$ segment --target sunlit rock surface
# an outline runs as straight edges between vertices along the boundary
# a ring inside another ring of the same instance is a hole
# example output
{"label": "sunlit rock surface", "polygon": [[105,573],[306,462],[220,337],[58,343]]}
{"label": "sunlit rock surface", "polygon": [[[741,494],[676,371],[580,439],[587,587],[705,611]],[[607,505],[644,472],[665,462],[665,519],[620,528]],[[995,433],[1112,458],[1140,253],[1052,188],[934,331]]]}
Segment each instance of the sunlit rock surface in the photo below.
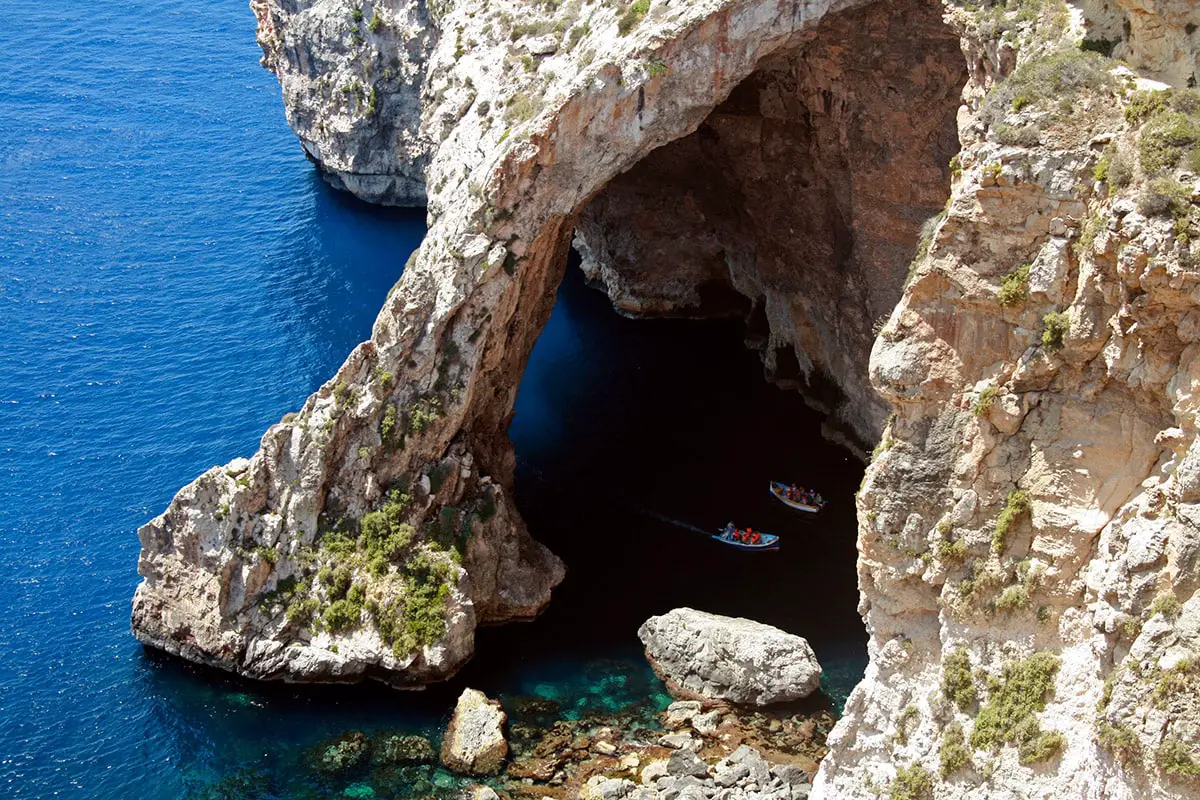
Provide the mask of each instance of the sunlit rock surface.
{"label": "sunlit rock surface", "polygon": [[[372,201],[429,203],[429,235],[381,311],[371,336],[300,410],[268,430],[255,457],[206,472],[143,530],[133,628],[143,642],[253,677],[299,680],[381,679],[400,686],[445,679],[471,655],[475,625],[537,615],[564,574],[560,561],[529,537],[510,500],[514,456],[506,432],[521,371],[546,318],[576,229],[592,274],[628,313],[749,313],[749,329],[773,377],[820,394],[813,376],[826,375],[838,389],[825,402],[864,438],[891,413],[858,499],[860,607],[869,630],[871,665],[832,737],[812,794],[818,798],[1197,797],[1200,755],[1198,579],[1200,474],[1195,408],[1200,330],[1195,159],[1188,143],[1198,106],[1186,91],[1150,99],[1133,91],[1154,86],[1077,46],[1109,51],[1177,91],[1194,81],[1196,10],[1190,2],[1015,3],[1013,8],[764,0],[637,5],[381,4],[371,7],[255,2],[265,63],[279,74],[292,126],[330,179]],[[961,150],[950,164],[923,160],[948,153],[941,99],[955,104]],[[646,174],[682,186],[673,207],[647,188]],[[689,242],[669,264],[661,238],[675,229]],[[907,251],[917,258],[897,306],[893,302]],[[921,34],[921,47],[892,47],[894,30]],[[950,198],[920,238],[920,216]],[[637,220],[621,238],[611,230],[622,219]],[[961,103],[948,93],[966,71]],[[655,259],[628,258],[641,242]],[[861,63],[890,70],[883,82]],[[677,213],[679,228],[652,217]],[[868,397],[864,374],[886,405]]]}

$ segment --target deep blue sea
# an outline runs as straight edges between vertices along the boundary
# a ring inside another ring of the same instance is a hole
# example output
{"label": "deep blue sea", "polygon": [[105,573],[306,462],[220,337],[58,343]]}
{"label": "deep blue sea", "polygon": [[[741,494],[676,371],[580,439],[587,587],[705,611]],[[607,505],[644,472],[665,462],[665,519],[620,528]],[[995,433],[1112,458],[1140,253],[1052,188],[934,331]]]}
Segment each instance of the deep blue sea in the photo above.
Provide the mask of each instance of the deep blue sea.
{"label": "deep blue sea", "polygon": [[[424,213],[368,207],[324,186],[286,126],[276,80],[260,67],[246,0],[97,2],[7,0],[0,37],[0,617],[0,796],[18,798],[370,797],[366,785],[314,785],[300,770],[309,747],[350,729],[436,731],[464,681],[499,694],[555,697],[569,715],[639,703],[651,711],[665,702],[659,685],[638,657],[633,622],[685,600],[752,615],[811,636],[832,675],[830,693],[840,698],[861,671],[863,634],[854,612],[852,491],[862,470],[816,435],[819,419],[757,378],[757,363],[730,324],[636,323],[613,316],[600,296],[569,280],[523,384],[513,431],[520,459],[518,498],[534,532],[562,551],[574,571],[545,621],[482,633],[479,657],[451,687],[415,695],[362,686],[321,689],[257,686],[143,651],[129,633],[129,601],[136,583],[137,527],[164,509],[175,490],[211,466],[253,452],[264,428],[300,405],[369,331],[375,314],[424,232]],[[827,518],[818,543],[762,570],[743,561],[729,568],[728,553],[695,532],[719,524],[727,508],[792,525],[744,488],[724,508],[698,499],[744,471],[758,489],[767,468],[824,477],[843,509]],[[663,478],[656,492],[639,491],[656,461],[708,464],[714,460],[737,468]],[[772,418],[796,421],[785,457],[759,458]],[[702,334],[715,342],[707,358],[674,358]],[[714,387],[679,386],[716,365],[729,365]],[[673,376],[681,402],[636,378],[646,369],[662,382]],[[583,525],[570,497],[590,493],[598,511]],[[640,573],[680,562],[681,569],[648,588]],[[633,461],[624,481],[607,481],[594,470]],[[721,394],[719,407],[696,407],[695,398]],[[668,404],[665,417],[642,413],[647,404]],[[598,415],[625,435],[600,435]],[[603,549],[614,525],[623,545]],[[749,415],[757,419],[742,429],[727,421]],[[720,430],[695,430],[702,418]]]}

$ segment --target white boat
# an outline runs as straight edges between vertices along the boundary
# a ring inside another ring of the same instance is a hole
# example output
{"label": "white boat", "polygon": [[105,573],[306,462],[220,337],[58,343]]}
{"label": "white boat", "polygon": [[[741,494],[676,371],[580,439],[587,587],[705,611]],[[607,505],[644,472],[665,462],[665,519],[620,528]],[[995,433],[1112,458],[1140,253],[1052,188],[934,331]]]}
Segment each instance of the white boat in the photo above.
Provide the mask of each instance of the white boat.
{"label": "white boat", "polygon": [[798,510],[813,513],[819,512],[827,503],[818,493],[793,485],[789,485],[779,482],[771,481],[770,486],[770,492],[779,500],[790,507]]}

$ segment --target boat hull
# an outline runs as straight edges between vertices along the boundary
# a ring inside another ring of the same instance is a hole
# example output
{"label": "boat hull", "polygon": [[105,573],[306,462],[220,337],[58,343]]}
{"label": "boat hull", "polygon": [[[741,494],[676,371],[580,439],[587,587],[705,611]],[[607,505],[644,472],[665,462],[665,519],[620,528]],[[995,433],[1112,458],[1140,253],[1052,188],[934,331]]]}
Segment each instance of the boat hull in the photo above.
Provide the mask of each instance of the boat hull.
{"label": "boat hull", "polygon": [[797,502],[789,499],[783,493],[785,486],[777,483],[771,483],[770,488],[771,494],[786,505],[794,509],[810,513],[818,513],[823,506],[816,506]]}
{"label": "boat hull", "polygon": [[762,541],[756,544],[744,543],[731,538],[732,525],[728,525],[717,534],[713,534],[712,538],[740,550],[751,551],[770,551],[779,549],[779,536],[761,533]]}

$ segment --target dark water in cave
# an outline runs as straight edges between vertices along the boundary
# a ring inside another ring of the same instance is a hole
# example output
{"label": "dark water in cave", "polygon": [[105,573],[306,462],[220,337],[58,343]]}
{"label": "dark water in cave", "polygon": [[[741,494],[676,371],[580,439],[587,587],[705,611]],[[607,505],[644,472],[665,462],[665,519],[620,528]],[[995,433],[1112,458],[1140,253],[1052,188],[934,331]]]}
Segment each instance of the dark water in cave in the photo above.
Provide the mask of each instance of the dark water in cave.
{"label": "dark water in cave", "polygon": [[[744,326],[740,321],[632,320],[615,314],[603,294],[585,287],[581,273],[572,266],[559,291],[558,302],[524,376],[510,433],[518,454],[516,500],[534,535],[567,561],[569,573],[545,616],[534,625],[501,634],[534,644],[550,637],[580,654],[641,653],[634,632],[646,617],[680,606],[755,619],[807,637],[828,670],[826,692],[840,705],[865,665],[865,635],[856,610],[854,493],[862,477],[862,464],[820,435],[821,415],[808,408],[797,394],[766,383],[758,357],[742,345]],[[779,552],[739,552],[709,538],[714,529],[729,521],[780,535]],[[768,494],[769,480],[780,479],[818,488],[831,503],[818,516],[790,510]]]}

